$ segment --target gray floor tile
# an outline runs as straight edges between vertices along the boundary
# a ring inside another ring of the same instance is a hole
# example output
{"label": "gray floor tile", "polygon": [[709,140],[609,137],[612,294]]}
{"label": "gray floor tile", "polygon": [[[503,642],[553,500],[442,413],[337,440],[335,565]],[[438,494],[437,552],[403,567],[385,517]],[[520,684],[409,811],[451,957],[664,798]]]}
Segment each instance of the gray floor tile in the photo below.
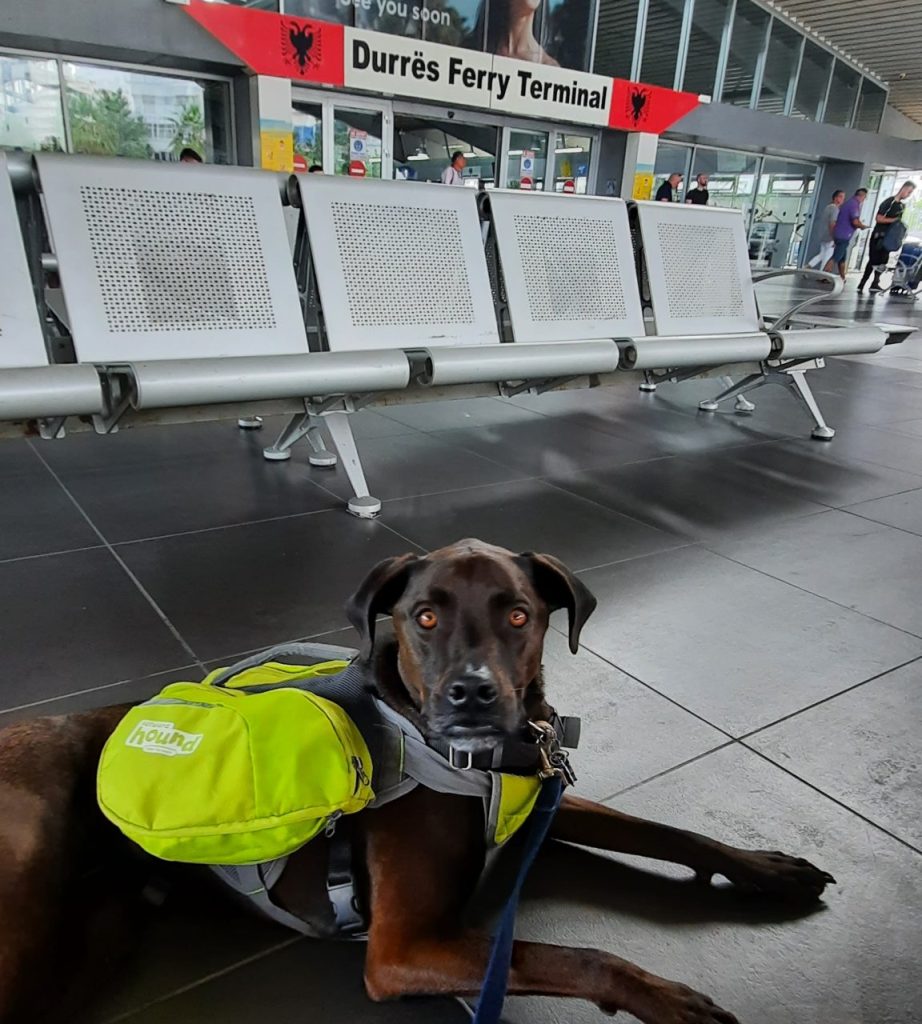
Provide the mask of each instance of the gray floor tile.
{"label": "gray floor tile", "polygon": [[600,606],[583,631],[584,645],[734,736],[750,731],[922,654],[922,641],[704,550],[686,548],[588,572],[581,577],[600,600]]}
{"label": "gray floor tile", "polygon": [[176,681],[198,681],[203,674],[198,665],[188,665],[136,679],[126,680],[85,689],[64,695],[49,697],[6,710],[0,711],[0,729],[15,722],[42,716],[61,715],[120,704],[143,701],[158,693],[162,688]]}
{"label": "gray floor tile", "polygon": [[914,533],[922,535],[922,489],[920,489],[850,506],[845,510],[856,515]]}
{"label": "gray floor tile", "polygon": [[392,1003],[373,1003],[365,996],[362,979],[364,948],[360,943],[316,943],[302,941],[247,964],[129,1017],[125,1024],[198,1024],[205,1021],[219,1021],[223,1024],[249,1024],[267,1018],[274,1024],[306,1024],[314,1021],[326,1024],[350,1024],[357,1021],[369,1024],[427,1024],[468,1021],[469,1017],[457,1003],[449,1000],[410,1000]]}
{"label": "gray floor tile", "polygon": [[346,626],[344,603],[368,572],[381,559],[406,552],[410,545],[376,522],[358,520],[339,510],[313,515],[118,546],[119,552],[202,660],[219,659],[230,653],[253,649]]}
{"label": "gray floor tile", "polygon": [[0,480],[4,481],[0,495],[0,560],[94,546],[101,543],[98,536],[25,440],[0,440]]}
{"label": "gray floor tile", "polygon": [[839,511],[830,512],[775,526],[743,539],[713,542],[712,548],[737,561],[894,626],[922,636],[922,538]]}
{"label": "gray floor tile", "polygon": [[400,424],[426,432],[489,426],[506,423],[527,422],[537,418],[538,412],[530,412],[506,400],[485,398],[399,404],[382,408],[381,414]]}
{"label": "gray floor tile", "polygon": [[[832,441],[820,445],[818,453],[821,457],[824,453],[836,459],[852,461],[859,460],[917,476],[922,475],[922,438],[878,426],[850,426],[837,428],[836,436]],[[922,403],[922,391],[918,402]]]}
{"label": "gray floor tile", "polygon": [[94,550],[0,563],[0,643],[5,671],[0,686],[0,708],[9,708],[125,679],[135,678],[187,663],[191,658],[106,548]]}
{"label": "gray floor tile", "polygon": [[575,793],[597,800],[651,777],[726,741],[725,736],[624,674],[590,652],[582,650],[575,657],[570,654],[566,640],[561,633],[551,630],[545,643],[544,676],[549,700],[559,713],[577,715],[583,720],[579,748],[571,753],[571,760],[578,777]]}
{"label": "gray floor tile", "polygon": [[922,847],[922,735],[918,726],[922,718],[922,661],[917,661],[753,736],[746,742],[783,766],[916,847]]}
{"label": "gray floor tile", "polygon": [[[744,897],[728,890],[705,890],[687,880],[689,872],[632,859],[624,867],[579,849],[563,850],[539,861],[518,931],[525,938],[600,948],[625,957],[654,972],[705,992],[748,1024],[914,1024],[922,994],[917,970],[918,922],[922,909],[922,873],[917,855],[750,752],[731,747],[639,787],[615,802],[619,809],[709,834],[726,842],[751,848],[781,849],[810,859],[839,879],[816,912],[799,914],[765,899]],[[507,1018],[515,1024],[598,1024],[609,1019],[594,1008],[577,1002],[529,999],[510,1002]],[[648,873],[661,870],[665,879]]]}
{"label": "gray floor tile", "polygon": [[893,432],[907,434],[916,437],[922,437],[922,418],[894,423],[889,429]]}
{"label": "gray floor tile", "polygon": [[825,506],[809,501],[798,488],[788,487],[749,466],[745,450],[741,452],[725,450],[573,474],[555,476],[551,479],[556,485],[662,530],[690,540],[703,540],[825,510]]}
{"label": "gray floor tile", "polygon": [[388,526],[429,551],[466,537],[476,537],[517,551],[534,550],[554,554],[576,570],[676,547],[682,540],[536,480],[528,480],[388,503],[384,513]]}
{"label": "gray floor tile", "polygon": [[[462,448],[444,441],[446,434],[429,435],[416,432],[389,437],[358,440],[357,447],[362,460],[370,493],[383,501],[419,495],[436,494],[462,488],[494,483],[520,478],[529,474],[490,461]],[[343,499],[351,498],[353,491],[343,470],[339,465],[333,469],[308,467],[311,480]],[[299,448],[293,458],[307,463],[307,453],[305,448]]]}
{"label": "gray floor tile", "polygon": [[[793,497],[827,506],[838,507],[922,487],[922,476],[872,461],[863,460],[843,447],[849,443],[838,435],[832,442],[826,443],[810,440],[790,440],[748,447],[725,453],[728,462],[739,466],[744,472],[758,475],[766,483]],[[835,447],[841,439],[843,446]]]}

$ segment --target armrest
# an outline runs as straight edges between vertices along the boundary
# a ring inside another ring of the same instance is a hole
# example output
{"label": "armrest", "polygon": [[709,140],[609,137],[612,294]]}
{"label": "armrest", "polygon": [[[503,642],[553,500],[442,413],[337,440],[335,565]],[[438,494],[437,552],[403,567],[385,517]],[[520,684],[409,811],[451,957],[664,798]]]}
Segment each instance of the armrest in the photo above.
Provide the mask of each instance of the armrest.
{"label": "armrest", "polygon": [[757,284],[769,279],[794,275],[804,276],[820,284],[829,285],[828,290],[799,301],[787,309],[777,318],[773,322],[772,327],[779,330],[786,328],[795,315],[815,302],[822,298],[836,296],[842,292],[844,283],[839,276],[822,271],[817,271],[805,268],[785,268],[765,272],[761,274],[753,275],[753,283]]}

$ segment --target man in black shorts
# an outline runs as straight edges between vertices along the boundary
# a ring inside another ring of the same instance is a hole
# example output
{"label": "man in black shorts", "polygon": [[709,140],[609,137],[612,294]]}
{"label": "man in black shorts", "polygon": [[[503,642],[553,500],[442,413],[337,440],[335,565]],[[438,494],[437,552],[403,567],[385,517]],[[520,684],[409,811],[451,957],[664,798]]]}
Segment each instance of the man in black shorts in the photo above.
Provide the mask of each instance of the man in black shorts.
{"label": "man in black shorts", "polygon": [[900,247],[902,240],[894,245],[895,240],[889,230],[892,225],[901,221],[905,208],[905,202],[915,189],[915,184],[909,180],[900,189],[896,195],[884,200],[879,206],[874,227],[869,240],[868,261],[857,289],[861,293],[873,271],[874,277],[869,289],[870,293],[880,292],[880,275],[888,262],[890,253]]}

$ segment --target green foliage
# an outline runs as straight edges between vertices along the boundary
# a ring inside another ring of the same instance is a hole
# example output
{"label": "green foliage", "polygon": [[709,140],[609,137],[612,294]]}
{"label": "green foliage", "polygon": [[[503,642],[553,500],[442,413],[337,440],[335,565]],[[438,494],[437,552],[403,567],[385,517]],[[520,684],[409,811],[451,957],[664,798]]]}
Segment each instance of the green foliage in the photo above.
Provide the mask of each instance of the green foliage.
{"label": "green foliage", "polygon": [[178,157],[184,148],[190,148],[196,151],[200,157],[205,158],[205,127],[201,105],[193,100],[188,100],[182,106],[177,116],[170,118],[174,131],[171,147],[172,154]]}
{"label": "green foliage", "polygon": [[132,114],[128,99],[120,89],[115,91],[100,90],[92,94],[87,94],[70,90],[67,97],[74,151],[79,153],[140,158],[150,158],[152,151],[148,141],[147,130],[142,117]]}

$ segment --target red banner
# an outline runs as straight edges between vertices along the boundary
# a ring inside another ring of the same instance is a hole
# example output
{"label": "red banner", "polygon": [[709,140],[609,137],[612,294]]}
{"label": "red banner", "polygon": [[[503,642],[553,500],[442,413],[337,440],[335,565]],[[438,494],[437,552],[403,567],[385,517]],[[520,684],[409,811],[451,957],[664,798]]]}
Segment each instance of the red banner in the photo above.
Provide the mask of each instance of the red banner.
{"label": "red banner", "polygon": [[256,74],[322,84],[342,85],[344,81],[344,30],[342,25],[288,16],[221,3],[213,3],[194,0],[185,8],[189,15],[246,64]]}
{"label": "red banner", "polygon": [[696,94],[680,92],[661,87],[614,78],[609,118],[609,126],[616,129],[660,134],[699,105],[699,99]]}
{"label": "red banner", "polygon": [[[439,63],[461,61],[471,56],[483,61],[482,53],[412,40],[412,55],[398,52],[399,44],[409,45],[411,41],[381,33],[358,32],[338,24],[267,12],[229,4],[191,0],[184,10],[258,75],[343,87],[347,60],[354,61],[354,45],[371,52],[367,39],[381,39],[380,61],[390,61],[386,66],[392,75],[397,68],[412,67],[416,57],[429,71],[424,79],[412,82],[412,91],[403,91],[399,82],[394,92],[425,100],[427,84],[439,82]],[[574,72],[574,94],[588,93],[590,88],[577,88],[584,80],[602,96],[610,84],[610,100],[606,118],[605,106],[589,111],[573,108],[572,122],[607,126],[621,130],[660,134],[699,104],[698,95],[645,84]],[[462,88],[455,99],[447,99],[443,80],[431,98],[442,104],[453,101],[463,105],[473,105]],[[502,111],[505,92],[488,97],[488,109]],[[520,62],[533,75],[539,75],[541,66]],[[542,116],[542,104],[536,101],[533,116]],[[347,49],[349,39],[360,35],[362,40]],[[546,88],[555,92],[560,86],[551,81]],[[557,111],[561,120],[569,119],[569,112]],[[431,59],[423,62],[423,51]],[[516,113],[527,113],[518,105]],[[396,52],[387,53],[388,45]],[[553,70],[558,79],[561,71]]]}

